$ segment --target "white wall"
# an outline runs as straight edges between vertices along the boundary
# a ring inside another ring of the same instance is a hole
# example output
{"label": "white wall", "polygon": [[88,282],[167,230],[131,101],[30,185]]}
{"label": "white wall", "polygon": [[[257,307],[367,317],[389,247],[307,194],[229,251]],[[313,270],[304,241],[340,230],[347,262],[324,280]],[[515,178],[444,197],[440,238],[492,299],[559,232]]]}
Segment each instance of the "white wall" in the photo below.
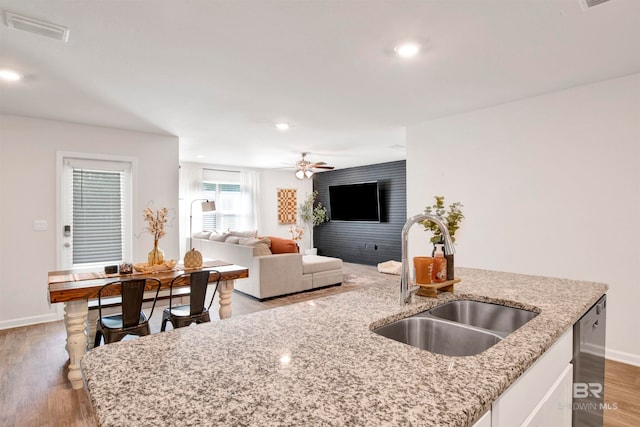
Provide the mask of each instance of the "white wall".
{"label": "white wall", "polygon": [[[579,87],[472,112],[431,121],[407,128],[407,169],[408,215],[416,214],[432,203],[432,195],[445,195],[447,202],[463,202],[466,218],[456,236],[456,265],[496,270],[605,282],[610,285],[608,305],[607,357],[640,365],[640,335],[637,317],[640,289],[640,74]],[[423,253],[427,237],[414,226],[409,246],[412,254]]]}
{"label": "white wall", "polygon": [[[57,236],[56,215],[56,152],[61,151],[137,157],[137,180],[134,184],[133,196],[134,232],[138,233],[144,230],[143,210],[149,201],[153,201],[153,208],[165,207],[178,210],[178,139],[174,137],[7,115],[0,116],[0,329],[57,319],[56,303],[49,308],[47,301],[47,272],[60,268],[56,264]],[[153,246],[151,235],[144,233],[133,239],[134,262],[145,262],[147,253]],[[171,228],[160,243],[166,257],[172,259],[179,258],[177,225],[174,233]],[[35,219],[48,221],[48,231],[33,231],[33,223]]]}
{"label": "white wall", "polygon": [[[289,229],[289,225],[278,224],[277,189],[297,189],[297,205],[299,206],[313,190],[312,181],[308,179],[300,180],[295,177],[293,170],[272,170],[262,169],[260,172],[260,183],[261,193],[260,197],[261,207],[261,228],[260,233],[263,235],[271,235],[286,238],[290,238]],[[300,246],[303,248],[310,248],[310,234],[307,223]],[[302,224],[300,220],[298,224]]]}

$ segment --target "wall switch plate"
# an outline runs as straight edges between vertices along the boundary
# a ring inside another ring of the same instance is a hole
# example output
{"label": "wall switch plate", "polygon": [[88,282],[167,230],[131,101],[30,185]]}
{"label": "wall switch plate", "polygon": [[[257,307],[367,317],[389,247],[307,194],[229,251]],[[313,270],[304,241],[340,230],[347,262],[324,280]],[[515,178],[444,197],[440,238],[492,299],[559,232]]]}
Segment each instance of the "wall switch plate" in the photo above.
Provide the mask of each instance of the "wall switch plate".
{"label": "wall switch plate", "polygon": [[33,223],[33,230],[36,231],[47,231],[48,229],[48,221],[46,220],[34,220]]}

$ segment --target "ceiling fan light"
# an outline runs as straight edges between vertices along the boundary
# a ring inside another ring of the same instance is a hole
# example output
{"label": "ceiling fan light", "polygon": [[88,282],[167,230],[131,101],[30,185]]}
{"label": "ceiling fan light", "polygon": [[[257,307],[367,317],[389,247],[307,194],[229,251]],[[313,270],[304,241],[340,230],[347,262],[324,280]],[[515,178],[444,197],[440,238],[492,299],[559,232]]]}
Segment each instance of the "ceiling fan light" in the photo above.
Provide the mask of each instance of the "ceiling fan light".
{"label": "ceiling fan light", "polygon": [[304,173],[304,174],[306,177],[307,178],[311,178],[313,176],[314,172],[310,170],[306,170]]}
{"label": "ceiling fan light", "polygon": [[302,170],[300,169],[296,171],[295,174],[296,177],[301,180],[304,178],[305,174],[306,173]]}

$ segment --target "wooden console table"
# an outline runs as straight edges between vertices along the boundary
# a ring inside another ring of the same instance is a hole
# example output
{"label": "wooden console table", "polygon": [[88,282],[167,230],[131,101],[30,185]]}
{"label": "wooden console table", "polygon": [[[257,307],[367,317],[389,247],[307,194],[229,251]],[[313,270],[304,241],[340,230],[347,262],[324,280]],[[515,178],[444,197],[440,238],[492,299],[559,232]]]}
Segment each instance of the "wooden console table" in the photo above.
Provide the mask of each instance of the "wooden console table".
{"label": "wooden console table", "polygon": [[[80,370],[80,359],[87,350],[87,326],[88,300],[97,298],[98,292],[102,286],[113,281],[122,279],[155,278],[161,280],[161,289],[168,289],[172,279],[181,274],[187,273],[191,270],[176,270],[153,273],[135,273],[126,275],[95,273],[84,273],[73,270],[48,272],[48,294],[50,303],[64,303],[64,321],[67,334],[66,348],[69,355],[69,368],[68,377],[73,389],[79,389],[84,387],[82,374]],[[231,295],[234,288],[234,280],[248,277],[249,273],[247,268],[236,265],[219,262],[205,263],[204,270],[218,270],[222,275],[218,289],[220,301],[219,318],[223,319],[231,317]],[[217,281],[217,275],[212,274],[209,281]]]}

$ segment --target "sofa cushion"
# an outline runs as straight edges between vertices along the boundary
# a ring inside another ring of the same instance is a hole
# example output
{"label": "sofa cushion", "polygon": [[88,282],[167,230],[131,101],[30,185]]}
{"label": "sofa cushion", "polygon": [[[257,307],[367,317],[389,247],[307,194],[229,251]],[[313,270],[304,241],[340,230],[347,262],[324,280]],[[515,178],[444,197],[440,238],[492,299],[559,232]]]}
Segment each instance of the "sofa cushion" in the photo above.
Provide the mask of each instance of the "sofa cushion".
{"label": "sofa cushion", "polygon": [[258,256],[271,255],[270,245],[271,243],[268,237],[251,238],[243,237],[239,237],[238,245],[249,246],[253,246],[253,255]]}
{"label": "sofa cushion", "polygon": [[202,231],[194,233],[192,237],[195,238],[204,239],[208,239],[210,236],[212,232],[213,231]]}
{"label": "sofa cushion", "polygon": [[228,234],[232,236],[243,237],[253,237],[253,238],[257,237],[257,230],[241,231],[237,231],[229,230]]}
{"label": "sofa cushion", "polygon": [[239,244],[240,237],[236,236],[229,235],[225,238],[224,242],[230,244]]}
{"label": "sofa cushion", "polygon": [[342,269],[342,260],[338,258],[327,257],[323,256],[313,255],[303,255],[303,273],[308,274],[331,270],[335,270]]}
{"label": "sofa cushion", "polygon": [[268,236],[271,241],[271,251],[273,254],[292,253],[298,253],[299,249],[295,241],[290,239],[288,239],[272,236]]}
{"label": "sofa cushion", "polygon": [[215,233],[217,232],[212,232],[209,237],[208,240],[214,241],[223,242],[225,241],[228,235],[226,233],[220,234]]}

